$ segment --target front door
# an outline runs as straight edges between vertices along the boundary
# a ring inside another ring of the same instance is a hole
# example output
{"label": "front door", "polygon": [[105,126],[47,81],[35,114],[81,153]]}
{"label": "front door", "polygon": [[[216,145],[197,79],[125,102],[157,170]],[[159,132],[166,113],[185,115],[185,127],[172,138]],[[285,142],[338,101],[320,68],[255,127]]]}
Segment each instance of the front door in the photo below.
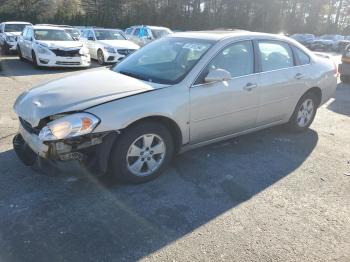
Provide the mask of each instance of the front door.
{"label": "front door", "polygon": [[[234,43],[221,50],[209,64],[190,91],[190,99],[191,103],[190,110],[190,135],[191,143],[196,143],[207,140],[218,138],[227,135],[241,132],[255,127],[259,104],[258,91],[259,74],[255,74],[254,57],[253,45],[251,41],[244,41],[242,42]],[[205,78],[211,70],[217,69],[223,69],[230,73],[232,78],[226,81],[211,83],[206,83]]]}

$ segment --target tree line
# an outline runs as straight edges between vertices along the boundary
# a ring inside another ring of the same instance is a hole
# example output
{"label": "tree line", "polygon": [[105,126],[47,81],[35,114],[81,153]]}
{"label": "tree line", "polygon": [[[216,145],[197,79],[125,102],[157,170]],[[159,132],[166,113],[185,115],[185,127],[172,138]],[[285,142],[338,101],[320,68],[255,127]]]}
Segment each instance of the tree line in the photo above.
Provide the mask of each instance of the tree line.
{"label": "tree line", "polygon": [[259,31],[275,33],[283,32],[290,33],[312,33],[316,34],[335,33],[350,35],[350,0],[0,0],[0,21],[13,20],[21,20],[36,23],[53,23],[86,26],[100,26],[118,28],[125,28],[131,25],[140,24],[162,25],[177,30],[201,30],[223,28],[236,28],[253,31]]}

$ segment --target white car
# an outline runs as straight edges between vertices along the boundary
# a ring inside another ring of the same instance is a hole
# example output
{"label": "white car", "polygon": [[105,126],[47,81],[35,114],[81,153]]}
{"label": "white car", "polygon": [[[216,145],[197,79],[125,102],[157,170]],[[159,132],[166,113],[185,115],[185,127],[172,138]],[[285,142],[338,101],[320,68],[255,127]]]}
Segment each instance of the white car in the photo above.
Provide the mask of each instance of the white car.
{"label": "white car", "polygon": [[173,33],[169,28],[164,27],[152,26],[148,26],[143,25],[139,26],[133,26],[125,30],[125,35],[126,33],[127,38],[139,45],[143,46],[153,41]]}
{"label": "white car", "polygon": [[136,44],[126,39],[126,38],[121,30],[114,29],[94,28],[90,28],[88,29],[82,30],[81,40],[85,42],[90,52],[91,58],[95,59],[102,65],[109,63],[117,63],[124,59],[124,58],[138,49],[139,49],[139,45]]}
{"label": "white car", "polygon": [[11,51],[16,51],[17,47],[17,38],[22,32],[25,27],[32,24],[26,22],[4,22],[0,24],[0,46],[3,51],[7,54]]}
{"label": "white car", "polygon": [[34,66],[39,67],[89,67],[91,63],[89,51],[87,47],[80,41],[75,40],[62,28],[50,26],[27,26],[24,30],[22,34],[18,39],[17,51],[20,58],[29,60],[33,62]]}

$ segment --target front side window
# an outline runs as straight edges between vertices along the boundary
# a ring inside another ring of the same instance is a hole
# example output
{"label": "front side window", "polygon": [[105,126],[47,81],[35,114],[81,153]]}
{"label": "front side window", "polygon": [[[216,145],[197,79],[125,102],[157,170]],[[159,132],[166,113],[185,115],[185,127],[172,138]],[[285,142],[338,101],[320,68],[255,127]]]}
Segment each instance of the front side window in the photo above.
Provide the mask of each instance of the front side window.
{"label": "front side window", "polygon": [[95,30],[95,35],[97,40],[126,40],[126,39],[122,33],[120,32],[122,31],[114,30]]}
{"label": "front side window", "polygon": [[298,60],[298,64],[301,65],[305,65],[310,64],[310,57],[304,52],[298,48],[295,47],[293,48],[296,56]]}
{"label": "front side window", "polygon": [[25,27],[29,25],[27,24],[5,24],[5,27],[4,32],[22,32]]}
{"label": "front side window", "polygon": [[254,71],[254,57],[253,46],[251,41],[245,41],[243,42],[235,43],[224,49],[215,57],[209,65],[209,70],[218,69],[222,69],[228,71],[231,75],[231,77],[237,77],[252,74]]}
{"label": "front side window", "polygon": [[87,38],[90,39],[94,39],[94,35],[92,30],[88,30],[90,31],[87,31]]}
{"label": "front side window", "polygon": [[25,39],[28,40],[32,40],[34,36],[33,31],[33,29],[29,28],[26,35]]}
{"label": "front side window", "polygon": [[158,41],[152,42],[130,56],[117,65],[112,69],[116,72],[134,77],[143,80],[163,84],[175,84],[182,80],[215,42],[213,41],[182,38],[176,38],[164,38]]}
{"label": "front side window", "polygon": [[294,66],[294,62],[292,53],[291,49],[288,44],[282,42],[272,41],[261,41],[257,43],[260,52],[261,68],[263,72],[274,70],[282,69]]}
{"label": "front side window", "polygon": [[73,39],[68,33],[63,30],[47,29],[35,29],[34,32],[34,36],[36,40],[43,41],[73,41]]}

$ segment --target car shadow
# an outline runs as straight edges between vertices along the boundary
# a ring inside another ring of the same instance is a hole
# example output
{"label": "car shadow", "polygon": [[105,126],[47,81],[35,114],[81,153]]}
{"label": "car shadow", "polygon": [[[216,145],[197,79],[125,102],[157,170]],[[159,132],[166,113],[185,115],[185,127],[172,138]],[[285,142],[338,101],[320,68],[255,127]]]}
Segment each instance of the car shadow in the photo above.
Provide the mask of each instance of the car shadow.
{"label": "car shadow", "polygon": [[9,56],[0,55],[0,61],[1,65],[0,66],[2,74],[9,77],[23,76],[42,75],[54,74],[66,72],[82,71],[91,68],[96,68],[101,66],[95,61],[92,61],[92,65],[88,68],[71,68],[67,67],[59,68],[49,68],[43,67],[38,69],[33,66],[31,62],[26,60],[22,61],[16,56],[11,55]]}
{"label": "car shadow", "polygon": [[317,144],[319,136],[312,129],[300,134],[288,133],[281,127],[275,127],[189,152],[176,157],[171,167],[158,179],[149,183],[137,186],[127,185],[104,186],[92,177],[73,177],[62,174],[57,176],[43,176],[20,164],[12,149],[0,154],[0,255],[4,261],[45,261],[49,258],[54,261],[135,261],[152,253],[181,238],[256,195],[292,173],[307,159]]}
{"label": "car shadow", "polygon": [[327,107],[330,110],[336,113],[348,116],[350,116],[350,105],[349,101],[350,95],[350,84],[339,83],[337,87],[336,96],[335,100],[330,103]]}

